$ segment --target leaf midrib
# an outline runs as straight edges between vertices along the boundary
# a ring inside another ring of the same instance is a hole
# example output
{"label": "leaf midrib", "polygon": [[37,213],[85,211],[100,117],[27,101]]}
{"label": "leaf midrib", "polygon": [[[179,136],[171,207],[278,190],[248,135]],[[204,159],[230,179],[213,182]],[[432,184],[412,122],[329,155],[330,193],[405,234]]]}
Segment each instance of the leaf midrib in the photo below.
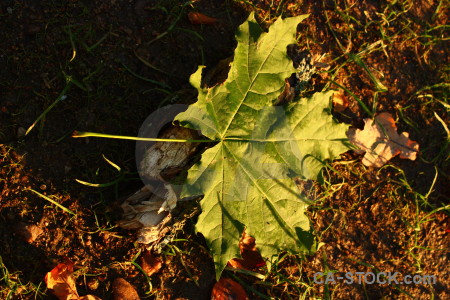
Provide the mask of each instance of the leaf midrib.
{"label": "leaf midrib", "polygon": [[[270,56],[271,56],[273,51],[278,43],[281,37],[277,38],[277,43],[274,43],[275,46],[273,47],[264,59],[260,65],[257,72],[254,74],[256,74],[252,79],[252,80],[247,89],[243,98],[240,102],[229,121],[225,129],[220,134],[222,141],[224,137],[240,109],[243,104],[244,103],[256,80],[256,79],[259,75],[262,68],[265,64]],[[247,75],[249,75],[248,69],[249,67],[249,57],[250,51],[247,51]],[[264,36],[264,37],[259,40],[257,44],[261,44],[263,40],[267,35]],[[240,91],[241,89],[239,85],[237,81],[236,83],[239,88]],[[250,50],[250,45],[248,45],[248,50]]]}
{"label": "leaf midrib", "polygon": [[342,138],[334,139],[329,139],[305,138],[301,139],[301,138],[281,139],[251,139],[231,138],[224,138],[224,139],[216,141],[217,142],[253,142],[264,143],[266,142],[271,143],[275,143],[279,142],[279,143],[283,142],[302,141],[340,141],[347,140]]}

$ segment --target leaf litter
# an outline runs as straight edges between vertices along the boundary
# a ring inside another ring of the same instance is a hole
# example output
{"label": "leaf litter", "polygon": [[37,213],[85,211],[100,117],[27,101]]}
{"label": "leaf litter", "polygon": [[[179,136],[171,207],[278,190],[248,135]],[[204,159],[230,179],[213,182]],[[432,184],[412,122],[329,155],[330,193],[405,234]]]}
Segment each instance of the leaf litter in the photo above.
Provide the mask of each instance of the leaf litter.
{"label": "leaf litter", "polygon": [[154,274],[158,273],[159,271],[162,267],[162,261],[160,257],[154,253],[153,253],[148,250],[145,250],[141,257],[141,267],[143,270],[147,275],[147,276],[151,276]]}
{"label": "leaf litter", "polygon": [[[189,169],[186,183],[183,187],[180,198],[205,197],[201,202],[202,212],[195,228],[205,236],[215,261],[217,280],[227,264],[240,268],[250,269],[264,264],[262,256],[269,257],[284,249],[292,253],[316,251],[308,219],[305,213],[309,200],[299,194],[292,178],[291,172],[304,179],[316,179],[326,160],[332,160],[349,149],[345,142],[348,125],[335,123],[328,109],[330,100],[336,92],[315,93],[311,98],[298,99],[298,84],[303,84],[312,77],[315,67],[310,68],[306,57],[296,68],[287,54],[288,46],[295,44],[296,25],[307,16],[279,19],[265,34],[252,15],[242,24],[236,34],[238,45],[225,82],[211,87],[203,86],[202,66],[190,77],[190,82],[199,92],[198,101],[174,119],[188,128],[198,130],[205,136],[218,144],[204,152],[200,161]],[[145,243],[155,243],[167,229],[162,219],[171,219],[170,211],[175,207],[178,197],[169,184],[165,183],[163,188],[168,191],[161,199],[148,185],[123,203],[124,217],[119,224],[122,228],[139,229],[139,241]],[[160,173],[168,167],[182,166],[193,153],[186,148],[196,149],[197,145],[191,143],[177,144],[159,142],[147,149],[141,164],[141,173],[145,176],[166,182]],[[170,137],[181,134],[189,136],[194,132],[175,128],[164,133]],[[289,78],[294,73],[298,83],[290,86]],[[308,80],[297,74],[299,69],[306,70]],[[255,240],[247,232],[258,239],[258,251],[255,245]]]}
{"label": "leaf litter", "polygon": [[[410,87],[411,86],[419,88],[421,86],[419,81],[418,83],[417,80],[417,79],[421,79],[419,80],[430,78],[430,76],[423,74],[423,75],[418,73],[429,73],[427,72],[417,72],[416,70],[415,74],[413,71],[413,76],[414,74],[416,75],[411,77],[403,80],[400,80],[400,83],[404,85],[402,86],[406,86]],[[18,257],[17,256],[18,260],[17,263],[19,266],[19,268],[22,267],[23,272],[26,274],[29,269],[28,266],[30,266],[22,261],[24,260]],[[403,65],[403,64],[399,63],[400,67],[395,67],[395,65],[393,64],[387,64],[388,67],[394,67],[394,71],[397,70],[402,69]],[[436,260],[433,260],[429,259],[429,256],[426,256],[427,266],[429,266],[432,262],[434,266],[434,264]],[[407,90],[407,89],[403,87],[404,88],[400,88],[402,95],[403,93],[410,94],[412,93]],[[40,245],[42,244],[39,239],[36,241],[36,245],[41,248],[38,249],[47,249]],[[384,292],[388,294],[392,295],[392,291],[387,288],[384,288],[383,291]],[[400,60],[396,57],[399,57],[394,55],[393,56],[393,62],[400,62],[403,60]],[[354,289],[354,287],[351,291],[354,293],[359,292],[362,294],[361,289]],[[440,112],[439,110],[439,114],[446,120],[446,117],[445,112]],[[358,92],[360,90],[358,89],[362,86],[357,84],[355,85],[353,85]],[[447,286],[447,285],[443,284],[445,285],[438,287],[437,288],[439,294],[439,289],[441,290]],[[46,230],[44,237],[48,235],[51,230]],[[389,95],[389,97],[387,97],[387,101],[392,100],[392,96]],[[369,296],[372,295],[371,297],[374,297],[373,292],[371,293],[369,290]],[[312,30],[314,30],[314,25],[313,23],[311,26],[308,24],[309,27],[313,28]],[[339,235],[337,235],[338,237],[338,245],[341,240],[340,238],[339,240]],[[414,295],[420,295],[419,291],[418,293],[414,293]],[[318,22],[320,24],[322,25],[322,23],[316,21],[316,27]],[[106,266],[107,262],[103,261],[101,262],[105,264]],[[397,56],[399,52],[401,53],[401,51],[397,51],[396,52]],[[16,248],[13,252],[18,253]],[[46,274],[43,272],[47,271],[45,270],[41,273],[38,274]],[[429,239],[433,239],[435,237],[434,235]],[[434,271],[438,274],[443,274],[441,273],[436,271]],[[49,163],[50,166],[54,166],[53,164]],[[322,18],[317,18],[320,20],[322,20]],[[419,48],[419,55],[421,51]],[[421,136],[421,141],[423,138],[423,136]],[[6,252],[5,256],[7,256],[7,253],[9,252]],[[338,289],[337,294],[339,294],[339,290]],[[47,176],[47,175],[50,176],[52,175],[44,174]],[[331,231],[332,232],[335,234],[337,234],[335,232]],[[433,53],[435,53],[435,51],[430,52]],[[355,75],[358,72],[354,72]],[[414,91],[414,88],[410,90]],[[35,201],[29,201],[32,203]],[[430,235],[427,235],[427,237],[430,237]],[[427,244],[428,247],[431,244]],[[86,261],[89,258],[85,258]],[[430,58],[434,56],[432,55],[431,55]],[[422,126],[423,124],[419,122]],[[448,228],[444,226],[443,228]],[[6,247],[8,245],[5,245],[5,249]],[[414,58],[411,60],[414,61]],[[353,250],[354,250],[354,248],[350,249]],[[412,43],[408,43],[409,45]],[[435,195],[434,191],[433,194],[434,195]],[[6,231],[8,228],[8,227],[4,227],[7,228]],[[9,243],[7,242],[7,244],[11,244]],[[23,267],[21,266],[25,266],[25,268]],[[392,76],[391,74],[388,75]],[[7,189],[3,190],[6,191]],[[325,35],[324,35],[325,37],[327,36]],[[382,60],[383,62],[385,61],[383,60]],[[389,82],[389,80],[386,81]],[[391,80],[392,82],[394,81],[392,80]],[[428,130],[428,129],[429,128],[425,129]],[[32,157],[31,154],[30,157]],[[39,157],[39,156],[40,155],[36,156]],[[27,220],[26,220],[27,222],[29,221]],[[444,268],[443,268],[444,270],[446,269]],[[39,276],[43,277],[40,275],[39,275]],[[108,283],[108,282],[109,281],[105,282]],[[29,14],[24,14],[27,15]],[[402,51],[405,52],[407,51]],[[389,102],[392,103],[394,102]],[[400,102],[403,103],[405,102]],[[395,253],[394,256],[395,258]]]}
{"label": "leaf litter", "polygon": [[266,264],[265,260],[263,259],[256,246],[256,240],[244,232],[241,239],[239,243],[240,254],[242,259],[238,258],[234,258],[229,261],[228,264],[230,266],[237,269],[243,269],[250,270],[261,267],[265,266]]}
{"label": "leaf litter", "polygon": [[[332,160],[349,149],[345,133],[349,126],[333,122],[328,110],[330,98],[336,112],[347,109],[348,102],[342,92],[315,93],[311,98],[296,99],[296,91],[286,78],[295,72],[284,50],[293,40],[293,22],[300,22],[305,16],[277,20],[268,33],[264,33],[251,15],[237,33],[238,46],[226,83],[208,88],[202,86],[202,66],[191,77],[191,83],[199,92],[198,101],[185,112],[178,115],[176,119],[186,127],[199,130],[207,137],[219,144],[204,152],[201,161],[189,170],[188,183],[180,197],[206,196],[201,202],[203,211],[197,224],[196,230],[204,234],[211,249],[216,265],[216,275],[218,279],[226,263],[236,268],[250,269],[265,265],[264,261],[255,244],[255,239],[247,234],[245,230],[253,233],[262,243],[258,245],[265,257],[276,254],[282,249],[292,253],[305,252],[314,252],[314,245],[305,211],[309,200],[298,195],[288,173],[292,172],[303,179],[316,179],[326,160]],[[141,228],[141,238],[151,232],[151,239],[140,239],[145,243],[154,242],[165,225],[159,226],[163,218],[171,216],[160,212],[169,212],[176,206],[177,197],[169,185],[163,185],[170,195],[158,201],[143,201],[152,191],[144,190],[144,197],[134,203],[127,201],[121,206],[128,217],[121,221],[121,226],[128,229]],[[408,133],[398,135],[392,117],[380,113],[378,123],[386,121],[379,126],[391,143],[405,143],[418,149],[418,144],[408,139]],[[154,274],[162,267],[159,261],[146,262],[143,256],[142,264],[148,269],[147,274]],[[402,158],[415,158],[415,153],[411,154],[389,145],[393,156],[400,154]],[[347,133],[355,145],[364,145],[359,131]],[[372,159],[374,166],[390,159],[388,154],[375,151],[378,160]],[[229,220],[216,224],[213,216],[205,220],[205,215],[226,216]],[[170,152],[162,148],[156,160],[148,163],[153,166],[160,163],[160,158]],[[160,175],[163,168],[148,168],[154,177],[163,180]],[[239,187],[230,187],[230,178],[244,179]],[[268,207],[258,211],[249,209],[249,205],[260,207],[259,202]],[[224,176],[217,178],[216,173],[225,171],[236,176]],[[255,162],[255,157],[264,159],[261,167]],[[236,237],[241,234],[238,251],[236,251]],[[271,69],[272,61],[278,61],[278,68]],[[257,228],[270,227],[262,235]],[[367,153],[363,161],[367,166],[370,159]],[[265,220],[252,220],[258,213]],[[207,186],[216,181],[221,188]],[[191,154],[185,154],[180,158],[185,161]],[[263,82],[272,82],[268,90]],[[276,179],[273,185],[267,184],[271,179]],[[241,214],[244,202],[246,211]],[[294,217],[288,215],[293,209]],[[154,145],[149,152],[155,152]],[[136,195],[128,200],[141,197]],[[274,104],[284,104],[275,108]],[[247,192],[242,194],[237,188]],[[246,221],[240,225],[243,217]],[[281,220],[281,224],[272,226]],[[168,143],[161,143],[163,148]],[[205,160],[207,167],[202,166]],[[285,190],[279,189],[280,184]],[[264,226],[265,222],[271,226]]]}
{"label": "leaf litter", "polygon": [[59,264],[49,272],[46,274],[45,279],[48,288],[53,290],[53,294],[60,300],[101,300],[99,297],[91,295],[79,296],[77,290],[75,281],[72,275],[73,273],[74,263],[68,260],[68,261]]}
{"label": "leaf litter", "polygon": [[[401,56],[401,59],[398,59],[398,55],[399,53],[405,55],[409,59],[411,59],[413,63],[418,60],[412,59],[408,56],[407,51],[403,51],[402,47],[398,47],[397,49],[393,49],[391,50],[396,50],[392,56],[392,63],[388,62],[387,64],[385,58],[381,59],[382,63],[383,64],[384,64],[389,68],[393,67],[395,72],[397,69],[397,73],[400,68],[403,72],[404,70],[403,68],[404,56]],[[423,80],[426,81],[426,79],[431,79],[430,75],[426,75],[425,73],[430,73],[428,72],[421,72],[424,73],[417,76],[412,76],[410,77],[406,76],[406,78],[400,77],[402,78],[398,81],[403,85],[403,87],[407,86],[408,87],[417,87],[417,88],[421,87],[420,82],[417,81]],[[323,20],[322,16],[318,17],[316,17],[316,21],[311,21],[313,22],[308,22],[308,27],[312,28],[312,33],[315,33],[314,24],[315,24],[317,28],[323,27],[325,26],[317,26],[318,24],[320,25],[324,25],[319,21],[317,21],[318,20]],[[426,261],[426,266],[430,266],[432,263],[434,267],[437,260],[432,257],[431,258],[428,254],[425,259]],[[22,266],[27,266],[24,268],[22,267],[22,270],[24,270],[24,273],[28,273],[25,271],[29,270],[28,266],[25,262],[24,264],[22,259],[21,259],[17,262],[20,268]],[[359,289],[353,287],[351,290],[352,294],[358,293],[360,295],[364,295],[365,289],[363,292],[361,288]],[[338,246],[339,246],[341,241],[342,241],[342,236],[339,235],[339,232],[334,231],[330,231],[336,236],[337,236],[337,242]],[[383,288],[382,292],[392,296],[390,297],[395,297],[392,292],[393,289],[389,290],[389,288]],[[445,298],[445,296],[443,296],[438,292],[449,285],[444,284],[436,287],[438,295],[440,295]],[[414,88],[409,90],[409,91],[405,88],[401,88],[398,90],[401,90],[401,94],[405,93],[407,96],[407,94],[411,94],[410,90],[414,91]],[[431,61],[434,61],[433,57],[434,57],[435,52],[436,54],[435,48],[439,49],[440,47],[439,46],[432,49],[434,50],[429,53],[431,53],[430,57]],[[416,292],[417,290],[412,294],[418,297],[419,297],[419,295],[425,296],[424,295],[423,289],[421,292]],[[424,51],[428,50],[427,46],[422,48],[419,47],[419,55]],[[389,95],[388,96],[386,101],[388,105],[394,102],[390,102],[388,101],[393,99],[391,98],[396,98]],[[335,294],[342,296],[342,290],[336,289],[332,291],[337,293]],[[374,295],[374,291],[369,290],[367,291],[370,297],[378,297]],[[361,87],[361,84],[356,84],[354,85],[353,85],[358,92]],[[341,254],[340,257],[345,257],[345,255],[342,255],[343,251],[337,251],[341,249],[339,247],[339,249],[334,251],[340,254]],[[445,118],[443,117],[446,117],[445,112],[443,113],[439,111],[439,113],[445,120],[449,118]],[[420,9],[422,5],[418,5],[413,7],[414,11],[416,9]],[[45,249],[43,246],[39,245],[40,242],[38,238],[37,243],[41,250],[43,248]],[[414,47],[414,43],[408,42],[406,46],[407,47],[411,47],[412,43]],[[432,239],[435,237],[434,235],[430,238],[431,231],[427,236],[427,238]],[[418,74],[418,72],[417,71],[409,72],[409,74]],[[48,163],[49,166],[53,167],[56,165],[51,163]],[[372,16],[373,12],[373,9],[372,9],[368,11]],[[429,245],[434,245],[433,243],[429,243],[425,245],[429,247],[431,246]],[[311,3],[305,3],[307,6],[306,10],[307,8],[308,10],[308,5],[311,6]],[[109,262],[103,261],[101,262],[105,264],[106,266]],[[446,274],[444,273],[438,272],[436,269],[436,274]],[[357,74],[357,70],[353,69],[354,73],[352,74]],[[355,251],[354,247],[353,247],[348,251]],[[34,157],[35,156],[39,157],[39,154],[34,153]],[[363,37],[362,41],[367,41],[367,39]],[[396,67],[395,64],[397,62],[400,67]],[[420,140],[423,140],[425,136],[421,136]],[[323,45],[328,46],[329,44],[330,43],[326,43]],[[394,253],[394,259],[399,257],[397,257]],[[394,46],[399,44],[397,43],[399,42],[395,43],[394,42]],[[369,246],[367,249],[362,249],[364,250],[371,249]],[[404,100],[399,103],[404,104]],[[172,45],[168,44],[171,46],[175,45],[172,42]],[[337,202],[332,203],[334,206]],[[340,7],[344,4],[340,3]],[[388,75],[392,76],[392,74],[388,73]],[[434,134],[431,138],[435,138]],[[436,1],[431,1],[435,4]],[[439,62],[439,60],[438,59],[434,60]],[[46,232],[45,235],[48,235],[48,232]],[[440,270],[445,270],[445,267]],[[446,276],[442,275],[443,279],[444,278]],[[392,26],[392,28],[397,28],[394,26]],[[419,122],[421,126],[423,123]],[[112,131],[114,129],[108,128]],[[328,10],[330,11],[330,9],[328,6]],[[331,7],[332,10],[335,7]],[[302,8],[303,11],[306,8]],[[29,14],[23,14],[26,16]],[[327,36],[325,33],[323,36]],[[50,38],[52,38],[52,35],[50,35]],[[22,60],[20,64],[23,64]],[[390,80],[392,82],[394,82],[394,80]],[[47,152],[47,149],[43,150]],[[435,192],[433,192],[433,195],[435,195]],[[136,111],[143,110],[141,109],[140,109]],[[193,68],[188,68],[189,70]],[[385,82],[389,82],[389,80],[388,80]],[[340,206],[341,203],[338,202]],[[419,18],[422,19],[426,19],[424,18]],[[435,247],[430,247],[433,248],[437,248]],[[20,17],[18,20],[20,21]],[[402,28],[398,28],[399,30]],[[13,250],[17,251],[17,249]],[[326,40],[326,37],[325,39],[322,40]],[[33,201],[29,201],[32,202],[33,204]],[[409,50],[409,48],[406,49]],[[417,110],[414,111],[417,112]],[[60,149],[57,150],[60,151]],[[29,156],[32,157],[32,155]],[[87,258],[84,259],[87,260]],[[384,265],[381,266],[384,267]],[[404,97],[407,98],[409,97]],[[438,183],[440,182],[439,180]],[[442,187],[442,182],[441,185]],[[380,252],[379,250],[378,253]],[[38,261],[40,260],[35,260]],[[380,265],[375,265],[378,266]],[[441,271],[444,272],[446,271]]]}
{"label": "leaf litter", "polygon": [[211,300],[225,300],[229,299],[242,300],[248,300],[249,298],[243,287],[235,281],[229,278],[221,278],[214,286],[211,296]]}
{"label": "leaf litter", "polygon": [[415,160],[419,149],[419,144],[416,142],[409,139],[409,133],[405,132],[398,134],[395,122],[391,114],[386,112],[384,112],[377,115],[373,120],[369,118],[364,119],[365,126],[363,130],[351,128],[348,132],[348,136],[350,141],[359,148],[356,152],[360,154],[366,152],[361,162],[366,166],[380,168],[395,156],[399,155],[400,158],[405,159]]}

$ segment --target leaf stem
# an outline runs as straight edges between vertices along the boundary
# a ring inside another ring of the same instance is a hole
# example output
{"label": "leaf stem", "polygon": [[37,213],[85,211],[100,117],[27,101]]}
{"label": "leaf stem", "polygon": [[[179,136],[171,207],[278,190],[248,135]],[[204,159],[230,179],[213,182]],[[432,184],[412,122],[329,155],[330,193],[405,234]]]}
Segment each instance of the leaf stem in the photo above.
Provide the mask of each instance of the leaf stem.
{"label": "leaf stem", "polygon": [[[262,143],[275,142],[284,142],[306,140],[304,139],[294,139],[290,138],[282,139],[281,138],[275,139],[251,139],[235,137],[230,137],[222,139],[213,140],[207,139],[200,139],[196,140],[188,139],[175,139],[153,138],[148,138],[129,136],[106,134],[90,132],[84,132],[74,131],[71,137],[76,138],[95,137],[116,139],[133,140],[139,141],[170,142],[184,143],[188,142],[193,143],[202,143],[227,142],[258,142]],[[344,141],[348,141],[345,139],[331,139],[331,141],[337,141],[339,140]],[[313,140],[312,138],[308,140]]]}
{"label": "leaf stem", "polygon": [[76,138],[93,137],[98,137],[116,139],[134,140],[139,141],[144,141],[167,142],[175,142],[184,143],[189,142],[194,143],[198,143],[215,142],[214,140],[204,139],[199,140],[183,139],[174,139],[152,138],[148,138],[129,136],[115,135],[98,133],[90,132],[84,132],[74,131],[72,135],[72,137]]}

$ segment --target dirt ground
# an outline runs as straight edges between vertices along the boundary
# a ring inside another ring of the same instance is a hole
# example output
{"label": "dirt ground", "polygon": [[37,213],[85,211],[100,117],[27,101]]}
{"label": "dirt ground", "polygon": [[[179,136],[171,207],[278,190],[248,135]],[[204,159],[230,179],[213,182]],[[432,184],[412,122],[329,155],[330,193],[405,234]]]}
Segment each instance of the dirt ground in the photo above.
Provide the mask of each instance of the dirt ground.
{"label": "dirt ground", "polygon": [[[414,1],[414,5],[399,1],[151,1],[19,1],[5,0],[0,2],[0,241],[0,298],[5,299],[53,299],[43,280],[46,273],[67,258],[76,263],[77,287],[80,295],[90,294],[111,300],[115,278],[124,278],[136,289],[141,298],[178,299],[209,299],[214,280],[214,267],[203,238],[194,233],[195,217],[183,220],[183,211],[193,208],[179,207],[181,225],[174,240],[161,255],[163,268],[148,280],[138,267],[145,248],[136,242],[136,233],[118,227],[121,200],[143,186],[136,171],[134,142],[93,138],[75,139],[70,136],[74,130],[135,136],[146,117],[176,91],[191,89],[188,79],[200,64],[211,67],[234,53],[234,31],[246,18],[251,10],[256,10],[259,19],[266,27],[279,15],[311,14],[298,28],[300,47],[323,57],[335,72],[315,75],[309,90],[319,91],[326,86],[337,88],[330,80],[337,82],[378,112],[387,111],[394,115],[400,132],[406,131],[422,148],[415,162],[396,159],[382,169],[366,168],[360,162],[361,156],[348,152],[323,173],[323,183],[299,182],[305,193],[317,199],[309,211],[313,226],[323,246],[312,256],[283,256],[270,272],[262,268],[254,271],[268,275],[264,282],[250,275],[226,271],[223,275],[241,282],[251,299],[296,299],[300,297],[331,299],[450,299],[449,159],[447,134],[435,114],[449,125],[448,102],[449,57],[448,46],[448,7],[446,1]],[[340,272],[392,272],[435,275],[438,281],[433,285],[314,284],[314,273],[329,270]],[[368,115],[347,92],[350,105],[346,111],[335,114],[336,118],[360,128]],[[379,93],[367,73],[347,53],[361,53],[365,64],[388,89]],[[217,24],[191,24],[187,14],[194,11],[219,19]],[[75,179],[93,183],[113,183],[107,187],[92,187],[80,184]],[[36,192],[58,202],[74,214],[57,207]],[[25,131],[50,107],[48,111],[25,137]],[[101,155],[120,166],[120,172],[106,162]]]}

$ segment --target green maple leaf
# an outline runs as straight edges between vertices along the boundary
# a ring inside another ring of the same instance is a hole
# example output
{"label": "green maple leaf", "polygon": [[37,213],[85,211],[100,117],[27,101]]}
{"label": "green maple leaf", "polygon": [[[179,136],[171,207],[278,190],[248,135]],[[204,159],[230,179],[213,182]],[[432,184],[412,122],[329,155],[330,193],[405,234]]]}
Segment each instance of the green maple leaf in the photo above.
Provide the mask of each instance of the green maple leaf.
{"label": "green maple leaf", "polygon": [[319,93],[308,99],[302,99],[283,107],[272,105],[285,87],[285,79],[296,71],[286,53],[287,45],[295,43],[296,27],[306,16],[279,19],[272,25],[267,33],[263,32],[252,15],[239,28],[236,35],[238,43],[227,79],[224,83],[211,88],[201,88],[201,66],[191,77],[191,84],[199,90],[198,101],[175,118],[185,126],[200,130],[202,134],[218,143],[204,152],[200,161],[189,170],[186,184],[183,188],[182,197],[204,195],[201,204],[202,211],[195,229],[204,235],[211,250],[215,262],[217,279],[230,259],[239,257],[239,240],[244,230],[256,239],[257,246],[264,257],[270,257],[284,250],[294,253],[314,251],[314,240],[305,211],[309,201],[301,196],[292,178],[294,174],[303,178],[315,179],[323,166],[323,160],[331,159],[348,150],[344,143],[348,126],[334,122],[328,110],[331,93]]}

